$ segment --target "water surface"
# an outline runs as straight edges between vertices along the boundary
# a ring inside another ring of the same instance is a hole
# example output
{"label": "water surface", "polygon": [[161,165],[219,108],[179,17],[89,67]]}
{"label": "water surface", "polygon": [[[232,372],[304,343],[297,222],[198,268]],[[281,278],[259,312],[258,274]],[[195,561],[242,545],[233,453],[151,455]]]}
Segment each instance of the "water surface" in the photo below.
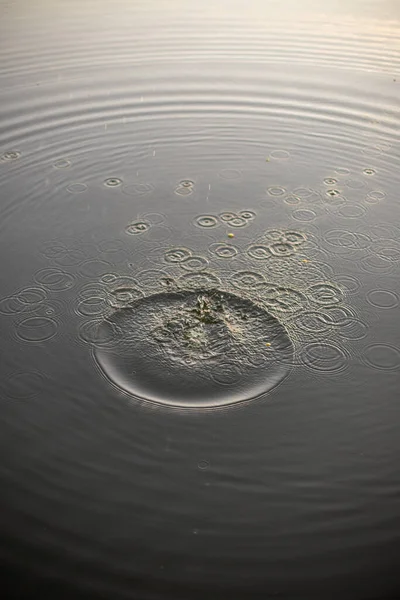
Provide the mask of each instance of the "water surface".
{"label": "water surface", "polygon": [[398,561],[400,549],[398,403],[400,358],[399,283],[400,256],[399,165],[400,7],[395,0],[186,2],[153,0],[145,2],[30,2],[0,1],[1,68],[0,178],[1,344],[1,557],[11,598],[37,597],[131,599],[252,598],[382,600],[400,595]]}

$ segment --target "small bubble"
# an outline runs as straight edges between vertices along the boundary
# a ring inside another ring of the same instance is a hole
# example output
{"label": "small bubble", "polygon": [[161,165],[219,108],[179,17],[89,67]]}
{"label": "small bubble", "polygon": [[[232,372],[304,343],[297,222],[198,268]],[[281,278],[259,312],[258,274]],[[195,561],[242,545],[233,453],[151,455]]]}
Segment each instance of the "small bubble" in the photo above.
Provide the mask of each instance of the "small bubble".
{"label": "small bubble", "polygon": [[148,181],[144,183],[136,183],[124,186],[123,186],[122,190],[124,194],[136,196],[141,196],[149,194],[154,191],[154,185]]}
{"label": "small bubble", "polygon": [[285,195],[286,191],[285,188],[284,188],[280,186],[272,186],[267,189],[268,194],[275,197],[279,197]]}
{"label": "small bubble", "polygon": [[269,156],[274,159],[279,160],[286,160],[290,158],[290,154],[288,151],[280,149],[276,149],[271,152]]}
{"label": "small bubble", "polygon": [[371,290],[367,295],[367,300],[372,306],[383,309],[391,309],[397,307],[399,304],[399,299],[396,293],[389,290],[375,289],[377,290]]}
{"label": "small bubble", "polygon": [[306,188],[301,187],[294,189],[292,193],[296,196],[301,198],[302,199],[306,199],[310,197],[314,194],[314,190],[310,188]]}
{"label": "small bubble", "polygon": [[352,205],[348,204],[350,205],[345,205],[341,206],[337,212],[337,214],[343,217],[348,218],[360,218],[365,215],[366,211],[366,209],[364,206],[356,204]]}
{"label": "small bubble", "polygon": [[95,278],[100,277],[108,273],[108,272],[112,266],[110,263],[102,260],[94,259],[90,259],[82,263],[79,268],[79,273],[84,277],[91,278]]}
{"label": "small bubble", "polygon": [[11,150],[13,151],[7,151],[1,156],[2,160],[7,161],[18,160],[16,159],[20,158],[21,154],[20,152],[16,150]]}
{"label": "small bubble", "polygon": [[388,150],[390,147],[390,145],[382,144],[378,144],[374,145],[366,146],[361,150],[363,154],[370,156],[377,156]]}
{"label": "small bubble", "polygon": [[223,385],[234,385],[238,383],[241,379],[243,375],[240,366],[232,362],[228,362],[222,363],[210,368],[210,376],[212,380],[218,384]]}
{"label": "small bubble", "polygon": [[333,197],[338,196],[342,193],[339,190],[335,189],[330,189],[325,193],[328,195]]}
{"label": "small bubble", "polygon": [[338,167],[334,170],[340,175],[346,175],[350,174],[350,170],[348,168],[342,167]]}
{"label": "small bubble", "polygon": [[379,202],[385,199],[386,198],[386,194],[384,191],[380,190],[370,190],[365,198],[365,201],[370,204],[374,204]]}
{"label": "small bubble", "polygon": [[219,174],[220,177],[227,180],[236,180],[241,178],[242,177],[242,173],[238,170],[234,169],[223,169]]}
{"label": "small bubble", "polygon": [[101,295],[100,297],[94,296],[78,300],[76,308],[76,313],[86,316],[94,316],[103,314],[105,311],[105,306],[104,299]]}
{"label": "small bubble", "polygon": [[141,286],[152,288],[159,288],[160,284],[160,280],[164,278],[169,277],[169,273],[163,270],[159,269],[147,269],[135,274],[135,275]]}
{"label": "small bubble", "polygon": [[47,297],[47,292],[43,288],[39,288],[29,287],[30,288],[25,288],[21,290],[15,295],[23,304],[30,305],[36,305],[43,302]]}
{"label": "small bubble", "polygon": [[291,206],[293,205],[297,205],[301,203],[301,198],[297,196],[293,195],[289,195],[284,198],[284,202],[289,205]]}
{"label": "small bubble", "polygon": [[273,255],[278,256],[288,256],[294,254],[295,251],[292,245],[288,241],[287,243],[277,242],[279,243],[274,243],[270,244],[270,250]]}
{"label": "small bubble", "polygon": [[85,183],[75,182],[77,183],[72,183],[66,188],[68,192],[72,193],[73,194],[77,194],[82,193],[86,191],[88,187]]}
{"label": "small bubble", "polygon": [[238,254],[238,249],[234,246],[230,244],[224,243],[214,243],[210,245],[209,250],[219,258],[224,259],[230,259],[234,257]]}
{"label": "small bubble", "polygon": [[0,300],[0,313],[7,315],[11,315],[26,311],[29,307],[21,301],[18,297],[14,296],[8,296],[10,297],[5,297]]}
{"label": "small bubble", "polygon": [[316,284],[308,288],[308,293],[311,300],[316,303],[321,305],[328,306],[339,303],[343,299],[343,294],[341,290],[335,286],[331,284],[327,283],[319,283],[321,284]]}
{"label": "small bubble", "polygon": [[119,309],[130,308],[134,303],[137,299],[143,298],[144,294],[139,288],[131,286],[120,286],[111,290],[108,297],[109,303],[113,308]]}
{"label": "small bubble", "polygon": [[238,228],[241,227],[248,225],[248,220],[244,219],[246,218],[239,217],[235,217],[237,218],[234,218],[229,221],[229,226]]}
{"label": "small bubble", "polygon": [[376,273],[388,273],[393,270],[393,262],[377,255],[369,255],[371,256],[366,256],[361,259],[358,264],[360,268],[364,271],[375,274]]}
{"label": "small bubble", "polygon": [[154,243],[160,243],[165,242],[171,237],[173,232],[171,228],[163,225],[159,225],[155,226],[150,226],[147,234],[142,241],[150,243],[154,248]]}
{"label": "small bubble", "polygon": [[180,185],[179,185],[174,190],[177,195],[184,196],[188,196],[192,194],[193,192],[193,188],[191,187],[187,187]]}
{"label": "small bubble", "polygon": [[349,323],[355,316],[354,310],[344,306],[332,305],[333,306],[324,307],[323,311],[321,311],[321,319],[329,325],[331,324],[335,327],[340,327]]}
{"label": "small bubble", "polygon": [[163,277],[161,277],[159,281],[160,285],[165,288],[171,288],[176,285],[176,281],[174,278],[167,276]]}
{"label": "small bubble", "polygon": [[230,281],[234,287],[241,289],[252,288],[256,287],[256,286],[265,282],[264,276],[260,273],[251,271],[240,271],[235,273],[231,276]]}
{"label": "small bubble", "polygon": [[53,268],[46,268],[38,271],[34,276],[35,281],[39,284],[50,290],[55,291],[61,291],[72,288],[75,282],[75,277],[69,273],[59,269]]}
{"label": "small bubble", "polygon": [[107,273],[103,275],[102,274],[101,280],[102,282],[107,284],[115,282],[115,281],[117,278],[117,276],[115,274],[111,273]]}
{"label": "small bubble", "polygon": [[1,391],[4,395],[16,400],[25,400],[33,398],[39,394],[43,388],[45,377],[42,372],[30,371],[19,371],[21,372],[16,372],[7,377],[2,379],[1,386]]}
{"label": "small bubble", "polygon": [[165,215],[164,215],[160,213],[147,213],[143,215],[140,216],[145,220],[153,225],[160,225],[165,222]]}
{"label": "small bubble", "polygon": [[193,181],[191,180],[184,180],[180,181],[179,185],[185,188],[191,188],[195,185]]}
{"label": "small bubble", "polygon": [[248,210],[243,210],[239,212],[239,217],[241,217],[247,220],[252,220],[256,217],[256,213],[252,211]]}
{"label": "small bubble", "polygon": [[307,241],[307,237],[305,233],[294,231],[284,231],[283,234],[283,239],[293,245],[300,245]]}
{"label": "small bubble", "polygon": [[329,177],[324,179],[324,184],[329,186],[333,186],[337,183],[337,179]]}
{"label": "small bubble", "polygon": [[346,275],[340,275],[336,277],[336,282],[343,288],[344,288],[347,295],[352,295],[358,292],[361,287],[361,282],[356,278],[352,276]]}
{"label": "small bubble", "polygon": [[381,370],[396,370],[400,368],[400,352],[398,348],[389,344],[383,343],[376,343],[366,347],[363,353],[362,359],[365,364],[371,367]]}
{"label": "small bubble", "polygon": [[364,187],[366,185],[364,181],[360,179],[349,179],[345,181],[346,186],[352,189],[360,189]]}
{"label": "small bubble", "polygon": [[109,178],[104,181],[104,185],[108,187],[117,187],[121,185],[122,184],[122,180],[118,178]]}
{"label": "small bubble", "polygon": [[190,271],[201,271],[207,268],[209,263],[207,259],[201,256],[191,256],[180,262],[180,266],[184,269]]}
{"label": "small bubble", "polygon": [[327,332],[332,328],[332,323],[330,319],[324,316],[323,312],[317,311],[308,310],[302,312],[294,317],[292,321],[293,324],[304,333],[313,336],[318,335],[318,336]]}
{"label": "small bubble", "polygon": [[221,213],[218,215],[220,220],[226,222],[228,222],[235,218],[239,217],[238,216],[237,214],[229,211],[224,211],[226,212]]}
{"label": "small bubble", "polygon": [[97,248],[100,252],[108,254],[109,253],[118,253],[124,250],[124,244],[119,240],[104,240],[98,244]]}
{"label": "small bubble", "polygon": [[366,176],[367,175],[371,176],[376,174],[376,171],[374,169],[370,168],[367,168],[363,170],[363,172]]}
{"label": "small bubble", "polygon": [[368,326],[364,322],[359,319],[352,317],[347,320],[347,322],[343,324],[338,332],[339,336],[347,340],[352,341],[360,340],[365,338],[368,332]]}
{"label": "small bubble", "polygon": [[209,288],[213,288],[217,287],[221,284],[221,280],[214,273],[203,271],[199,272],[195,272],[187,273],[180,277],[178,281],[179,285],[183,288],[196,289]]}
{"label": "small bubble", "polygon": [[269,259],[271,258],[271,254],[270,247],[266,245],[256,244],[248,247],[246,251],[249,256],[254,259],[259,260],[264,260]]}
{"label": "small bubble", "polygon": [[189,258],[192,254],[191,250],[187,248],[181,247],[173,248],[167,250],[164,255],[164,261],[172,263],[179,263]]}
{"label": "small bubble", "polygon": [[210,464],[207,460],[200,460],[198,463],[198,468],[202,470],[205,470],[209,468]]}
{"label": "small bubble", "polygon": [[385,240],[378,240],[374,242],[371,248],[375,254],[381,258],[391,261],[396,262],[400,260],[400,242],[395,239],[387,239]]}
{"label": "small bubble", "polygon": [[335,345],[322,342],[312,342],[302,349],[300,357],[303,364],[307,367],[313,370],[329,373],[337,373],[342,371],[349,366],[349,358],[345,352],[339,347]]}
{"label": "small bubble", "polygon": [[56,335],[58,327],[57,322],[52,319],[45,317],[29,317],[17,325],[16,332],[17,336],[24,341],[33,342],[47,341]]}
{"label": "small bubble", "polygon": [[60,159],[54,162],[53,166],[58,169],[62,169],[69,168],[71,165],[72,164],[70,160],[63,158],[65,159]]}
{"label": "small bubble", "polygon": [[79,299],[84,299],[82,300],[90,299],[95,297],[99,298],[106,299],[107,293],[104,287],[98,283],[90,283],[83,286],[79,289],[78,295]]}
{"label": "small bubble", "polygon": [[126,233],[130,235],[136,235],[141,234],[149,230],[150,226],[151,225],[147,222],[143,221],[138,221],[132,223],[125,228]]}
{"label": "small bubble", "polygon": [[310,222],[316,219],[317,215],[316,212],[310,209],[296,209],[292,214],[293,218],[302,222]]}
{"label": "small bubble", "polygon": [[101,346],[111,347],[118,344],[119,339],[118,337],[119,331],[117,326],[113,323],[106,320],[92,320],[84,323],[80,326],[78,331],[79,337],[83,342],[96,347],[103,347]]}
{"label": "small bubble", "polygon": [[212,215],[201,215],[195,218],[195,225],[200,226],[198,227],[211,228],[215,227],[218,225],[218,221],[216,217]]}

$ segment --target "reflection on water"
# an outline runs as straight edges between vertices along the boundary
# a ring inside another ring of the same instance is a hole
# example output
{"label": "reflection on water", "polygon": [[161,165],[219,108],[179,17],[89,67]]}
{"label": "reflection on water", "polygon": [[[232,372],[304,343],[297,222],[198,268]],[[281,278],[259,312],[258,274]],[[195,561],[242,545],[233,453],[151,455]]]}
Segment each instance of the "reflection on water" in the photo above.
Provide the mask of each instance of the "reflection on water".
{"label": "reflection on water", "polygon": [[0,25],[3,53],[0,71],[2,118],[0,125],[1,374],[2,526],[2,561],[8,569],[12,597],[119,598],[282,598],[297,600],[317,598],[381,599],[398,597],[398,441],[396,415],[400,361],[398,311],[400,290],[399,137],[399,3],[390,0],[308,1],[161,2],[21,2],[2,2]]}

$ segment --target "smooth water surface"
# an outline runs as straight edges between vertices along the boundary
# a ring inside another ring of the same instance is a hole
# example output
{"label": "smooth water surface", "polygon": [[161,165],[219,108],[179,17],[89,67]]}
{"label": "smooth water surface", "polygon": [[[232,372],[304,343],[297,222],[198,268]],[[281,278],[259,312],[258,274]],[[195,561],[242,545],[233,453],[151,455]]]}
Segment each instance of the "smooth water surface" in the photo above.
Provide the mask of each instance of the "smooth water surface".
{"label": "smooth water surface", "polygon": [[399,504],[400,270],[400,4],[394,0],[271,0],[180,2],[176,0],[54,1],[0,0],[0,274],[1,529],[1,558],[9,598],[185,600],[209,598],[310,600],[315,599],[381,600],[400,597],[400,511]]}

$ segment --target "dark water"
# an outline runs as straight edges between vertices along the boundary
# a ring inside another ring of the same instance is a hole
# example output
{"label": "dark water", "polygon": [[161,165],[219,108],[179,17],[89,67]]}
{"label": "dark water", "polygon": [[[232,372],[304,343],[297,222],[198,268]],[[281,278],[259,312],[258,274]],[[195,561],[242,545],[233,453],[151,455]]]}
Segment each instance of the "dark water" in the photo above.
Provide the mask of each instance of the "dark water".
{"label": "dark water", "polygon": [[400,476],[399,472],[400,296],[400,3],[395,0],[196,2],[187,1],[39,2],[0,1],[0,152],[1,490],[0,503],[2,580],[6,598],[203,599],[325,599],[374,600],[400,597]]}

